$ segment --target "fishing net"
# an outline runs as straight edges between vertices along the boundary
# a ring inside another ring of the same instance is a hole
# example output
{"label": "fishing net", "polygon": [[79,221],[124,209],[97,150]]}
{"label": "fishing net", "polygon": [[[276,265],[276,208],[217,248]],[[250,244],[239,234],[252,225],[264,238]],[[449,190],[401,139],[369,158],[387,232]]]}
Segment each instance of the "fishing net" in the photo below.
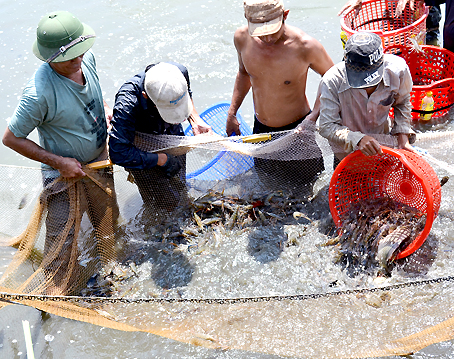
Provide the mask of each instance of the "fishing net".
{"label": "fishing net", "polygon": [[[23,304],[63,317],[125,331],[143,331],[179,341],[216,349],[234,349],[285,356],[319,358],[351,358],[408,354],[454,337],[454,296],[452,270],[452,184],[449,180],[442,188],[441,205],[430,234],[418,250],[403,259],[396,259],[390,276],[377,276],[378,270],[350,273],[336,263],[336,250],[330,242],[338,234],[329,210],[328,187],[333,171],[333,150],[314,128],[303,123],[298,129],[255,136],[242,129],[242,136],[160,136],[137,134],[135,144],[143,150],[177,155],[183,165],[179,175],[169,179],[157,169],[143,174],[131,173],[117,166],[100,169],[85,166],[86,177],[78,181],[55,178],[55,174],[34,168],[0,166],[0,234],[3,245],[14,247],[14,255],[0,278],[0,297],[2,305]],[[440,178],[451,174],[453,131],[419,133],[415,144]],[[379,136],[382,144],[392,147],[396,145],[392,137]]]}

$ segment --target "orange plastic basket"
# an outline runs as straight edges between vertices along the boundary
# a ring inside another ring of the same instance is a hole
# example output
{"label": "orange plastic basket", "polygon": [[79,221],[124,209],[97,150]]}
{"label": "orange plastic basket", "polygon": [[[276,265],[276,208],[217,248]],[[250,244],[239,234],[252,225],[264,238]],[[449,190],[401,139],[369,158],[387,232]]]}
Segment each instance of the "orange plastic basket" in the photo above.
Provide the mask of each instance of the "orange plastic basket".
{"label": "orange plastic basket", "polygon": [[404,58],[410,70],[413,81],[413,86],[411,94],[412,112],[412,116],[413,120],[420,120],[420,108],[421,102],[428,91],[432,91],[434,102],[433,118],[441,117],[447,114],[450,108],[454,103],[454,53],[446,49],[434,46],[425,45],[421,45],[423,52],[417,52],[413,47],[398,45],[394,45],[384,48],[385,53],[391,53]]}
{"label": "orange plastic basket", "polygon": [[441,200],[441,187],[437,176],[433,169],[421,156],[406,150],[396,150],[382,146],[383,155],[365,156],[359,150],[350,154],[341,161],[334,172],[330,182],[329,193],[329,203],[332,216],[337,227],[341,228],[343,219],[347,215],[351,205],[360,201],[369,200],[384,197],[388,197],[394,200],[417,209],[427,215],[425,227],[413,241],[402,251],[398,254],[397,258],[402,258],[411,254],[423,244],[431,229],[434,220],[438,214]]}
{"label": "orange plastic basket", "polygon": [[426,32],[426,20],[429,10],[422,2],[416,2],[413,11],[408,2],[401,16],[396,19],[394,15],[398,0],[372,0],[363,2],[359,14],[355,16],[356,10],[353,9],[340,18],[342,30],[345,32],[348,39],[354,32],[365,31],[373,32],[379,35],[382,39],[384,47],[396,44],[405,45],[411,45],[410,36],[422,34]]}

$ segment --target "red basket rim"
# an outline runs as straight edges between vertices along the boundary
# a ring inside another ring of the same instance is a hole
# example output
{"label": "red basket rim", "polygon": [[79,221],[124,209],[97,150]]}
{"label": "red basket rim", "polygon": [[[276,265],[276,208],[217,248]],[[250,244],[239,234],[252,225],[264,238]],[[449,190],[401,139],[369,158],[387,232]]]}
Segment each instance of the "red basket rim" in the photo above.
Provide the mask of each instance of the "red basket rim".
{"label": "red basket rim", "polygon": [[[386,31],[384,32],[380,30],[360,30],[363,31],[372,32],[378,35],[383,38],[383,33],[391,36],[405,31],[408,29],[416,27],[420,25],[424,21],[425,21],[429,13],[429,7],[424,5],[424,14],[420,18],[409,25],[396,30]],[[356,9],[353,9],[341,16],[340,21],[341,26],[342,30],[352,33],[359,32],[359,31],[350,28],[345,22],[345,18],[352,12],[356,11]],[[362,7],[368,3],[377,2],[381,2],[384,0],[368,0],[362,2]]]}
{"label": "red basket rim", "polygon": [[[425,91],[431,90],[436,88],[449,87],[453,86],[454,82],[454,78],[445,78],[441,80],[435,81],[428,85],[413,85],[412,91],[416,90]],[[453,64],[454,62],[454,53],[446,49],[431,45],[420,45],[422,49],[430,49],[436,51],[440,53],[445,53],[452,57]],[[385,47],[384,53],[388,53],[387,51],[391,49],[398,48],[411,48],[411,46],[404,45],[398,44],[394,44]]]}
{"label": "red basket rim", "polygon": [[[436,217],[433,206],[434,198],[427,179],[425,175],[406,158],[405,153],[408,150],[398,150],[386,147],[387,146],[381,146],[383,153],[388,154],[399,159],[406,168],[415,175],[420,182],[423,188],[427,203],[426,224],[424,228],[418,236],[402,251],[398,254],[397,259],[405,257],[411,254],[415,251],[422,245],[429,234],[432,226],[433,221]],[[343,159],[336,168],[331,178],[329,189],[329,205],[332,216],[335,223],[338,228],[340,227],[342,223],[337,211],[335,204],[335,185],[340,173],[348,163],[358,157],[366,157],[361,151],[356,150]]]}

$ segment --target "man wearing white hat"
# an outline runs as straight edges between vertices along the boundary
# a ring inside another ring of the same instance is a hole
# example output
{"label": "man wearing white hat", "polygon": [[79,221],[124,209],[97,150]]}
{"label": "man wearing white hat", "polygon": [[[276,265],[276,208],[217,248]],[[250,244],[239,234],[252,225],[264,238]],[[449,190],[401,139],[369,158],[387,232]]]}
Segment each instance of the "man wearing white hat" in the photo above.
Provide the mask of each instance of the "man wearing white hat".
{"label": "man wearing white hat", "polygon": [[137,133],[184,136],[181,122],[188,120],[191,125],[195,135],[212,130],[199,116],[193,105],[192,96],[187,68],[180,64],[162,62],[147,66],[145,70],[139,73],[124,83],[117,93],[113,110],[112,127],[109,139],[109,151],[112,162],[126,168],[133,176],[146,207],[150,208],[172,210],[184,195],[185,189],[185,156],[175,156],[164,153],[153,153],[144,151],[133,144]]}

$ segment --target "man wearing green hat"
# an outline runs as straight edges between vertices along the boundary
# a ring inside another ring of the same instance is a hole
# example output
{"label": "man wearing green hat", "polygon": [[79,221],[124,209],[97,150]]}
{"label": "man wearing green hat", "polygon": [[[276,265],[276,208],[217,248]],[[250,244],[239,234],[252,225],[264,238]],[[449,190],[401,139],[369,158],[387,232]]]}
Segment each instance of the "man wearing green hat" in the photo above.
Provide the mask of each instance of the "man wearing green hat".
{"label": "man wearing green hat", "polygon": [[[52,191],[51,183],[60,176],[66,179],[80,180],[89,206],[87,212],[98,237],[110,242],[102,248],[113,249],[112,236],[112,225],[107,235],[99,228],[106,211],[112,214],[112,223],[116,222],[118,210],[113,189],[113,178],[111,169],[97,171],[92,175],[98,179],[103,189],[87,177],[82,165],[107,158],[107,126],[106,111],[110,112],[103,99],[94,56],[90,48],[94,45],[95,37],[94,30],[67,11],[51,12],[42,18],[37,27],[37,38],[33,46],[33,53],[44,62],[33,75],[24,89],[19,104],[9,122],[3,137],[3,143],[15,151],[31,159],[42,163],[43,183],[47,191]],[[70,210],[70,197],[67,190],[49,195],[47,202],[46,235],[45,252],[52,251],[53,244],[60,235],[68,219]],[[39,145],[26,137],[36,128],[39,135]],[[69,249],[74,232],[74,227],[69,232],[65,245]],[[105,224],[102,230],[106,231]]]}

